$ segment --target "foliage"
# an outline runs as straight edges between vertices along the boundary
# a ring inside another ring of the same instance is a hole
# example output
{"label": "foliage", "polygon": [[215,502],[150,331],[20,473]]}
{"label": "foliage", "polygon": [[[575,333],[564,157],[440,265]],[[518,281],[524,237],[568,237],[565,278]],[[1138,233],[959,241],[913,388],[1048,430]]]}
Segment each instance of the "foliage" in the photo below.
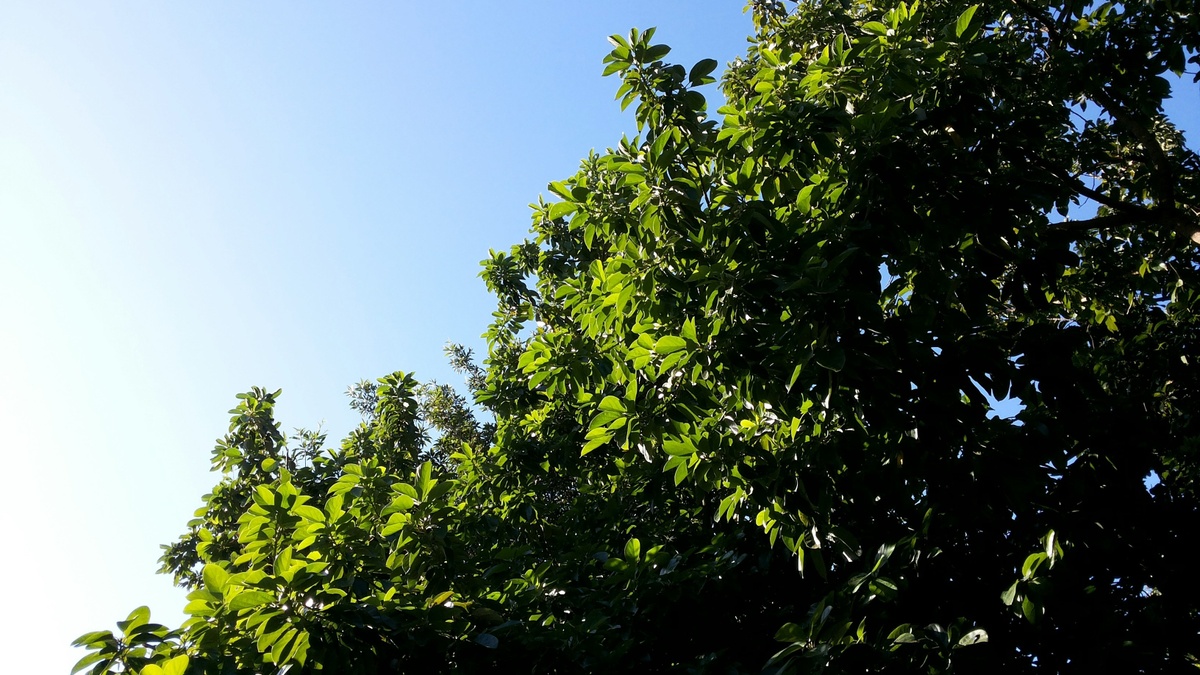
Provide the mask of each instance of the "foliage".
{"label": "foliage", "polygon": [[621,76],[621,106],[634,106],[640,135],[585,160],[576,176],[549,185],[558,202],[536,204],[532,239],[485,260],[483,279],[499,300],[483,370],[459,347],[451,355],[495,425],[480,424],[465,397],[400,373],[351,389],[365,422],[336,450],[321,452],[319,432],[304,435],[293,453],[272,419],[275,393],[244,394],[213,461],[224,477],[163,563],[190,590],[189,620],[178,633],[155,627],[130,638],[95,632],[80,639],[92,674],[185,663],[188,673],[471,671],[898,672],[1163,672],[1197,664],[1200,602],[1191,588],[1187,533],[1196,530],[1200,384],[1195,366],[1200,294],[1200,161],[1162,112],[1171,73],[1200,62],[1200,14],[1192,2],[1098,3],[1034,0],[988,3],[810,0],[792,8],[769,0],[753,4],[756,33],[747,54],[724,71],[722,120],[708,119],[703,95],[717,62],[670,66],[650,30],[614,38],[605,73]]}

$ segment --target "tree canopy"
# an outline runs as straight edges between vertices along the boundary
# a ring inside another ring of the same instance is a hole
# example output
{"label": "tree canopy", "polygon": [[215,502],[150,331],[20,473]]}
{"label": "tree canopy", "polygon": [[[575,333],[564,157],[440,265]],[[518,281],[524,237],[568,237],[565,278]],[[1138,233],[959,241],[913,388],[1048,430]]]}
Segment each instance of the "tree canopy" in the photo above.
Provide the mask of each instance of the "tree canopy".
{"label": "tree canopy", "polygon": [[549,185],[553,198],[535,204],[531,238],[484,261],[483,279],[498,300],[482,366],[456,347],[451,361],[468,376],[470,398],[399,372],[350,390],[364,423],[334,449],[312,431],[285,438],[273,416],[278,392],[243,393],[212,461],[222,477],[178,542],[166,548],[162,568],[190,590],[187,622],[177,631],[152,623],[142,607],[111,631],[85,634],[79,670],[144,674],[470,672],[670,671],[704,673],[1167,672],[1200,664],[1200,608],[1188,538],[1200,529],[1196,485],[1200,454],[1200,322],[1200,160],[1162,110],[1176,78],[1200,63],[1200,12],[1193,1],[1012,0],[994,3],[755,0],[751,46],[721,77],[722,106],[710,117],[704,93],[718,64],[672,65],[651,29],[613,37],[604,74],[620,77],[619,104],[634,108],[639,135],[585,159],[576,175]]}

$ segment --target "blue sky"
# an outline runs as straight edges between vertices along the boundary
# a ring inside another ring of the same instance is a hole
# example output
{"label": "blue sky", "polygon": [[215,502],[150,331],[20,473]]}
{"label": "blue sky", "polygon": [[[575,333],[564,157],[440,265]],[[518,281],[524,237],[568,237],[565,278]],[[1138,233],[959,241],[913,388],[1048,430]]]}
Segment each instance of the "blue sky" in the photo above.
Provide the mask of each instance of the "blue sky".
{"label": "blue sky", "polygon": [[79,655],[67,643],[85,631],[109,627],[139,604],[149,604],[158,620],[178,625],[184,598],[157,570],[158,545],[176,537],[216,478],[208,472],[209,451],[226,427],[235,394],[256,385],[285,390],[278,409],[285,429],[321,423],[337,440],[357,421],[343,394],[347,384],[402,368],[423,377],[459,382],[444,364],[442,345],[450,339],[478,347],[494,306],[477,275],[488,250],[518,243],[529,229],[529,208],[550,181],[569,176],[589,149],[611,146],[633,125],[612,100],[618,81],[600,77],[609,34],[653,26],[686,66],[708,56],[725,62],[742,52],[751,25],[738,0],[563,3],[76,3],[40,1],[0,3],[0,415],[7,484],[0,492],[2,525],[0,649],[13,672],[66,673]]}
{"label": "blue sky", "polygon": [[[751,25],[738,0],[580,3],[349,3],[75,3],[43,0],[0,4],[0,419],[7,483],[0,493],[2,524],[0,651],[13,672],[66,673],[79,655],[67,643],[84,631],[110,627],[138,604],[149,604],[157,620],[179,624],[183,595],[155,573],[160,544],[174,539],[215,479],[207,467],[213,441],[224,432],[235,394],[255,385],[284,389],[279,410],[285,430],[322,422],[335,441],[357,421],[342,393],[350,383],[403,368],[425,378],[459,382],[443,363],[442,344],[453,339],[478,348],[493,305],[476,274],[489,248],[505,248],[525,237],[531,203],[550,181],[568,177],[589,149],[611,146],[633,125],[612,100],[618,82],[600,77],[607,34],[652,26],[685,66],[707,56],[726,62],[742,52]],[[1172,105],[1188,129],[1200,129],[1195,86]]]}

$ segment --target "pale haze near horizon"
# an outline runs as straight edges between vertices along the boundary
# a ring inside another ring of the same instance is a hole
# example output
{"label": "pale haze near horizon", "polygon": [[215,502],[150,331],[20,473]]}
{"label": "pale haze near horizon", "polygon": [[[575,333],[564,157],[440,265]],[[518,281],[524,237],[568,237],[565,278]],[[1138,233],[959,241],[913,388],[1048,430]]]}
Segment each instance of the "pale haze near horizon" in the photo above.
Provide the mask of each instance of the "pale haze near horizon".
{"label": "pale haze near horizon", "polygon": [[[477,277],[479,260],[525,238],[532,203],[551,181],[569,176],[589,149],[613,146],[634,125],[612,100],[618,81],[599,77],[608,34],[657,25],[657,39],[676,48],[668,59],[688,66],[708,56],[724,63],[743,52],[751,24],[739,1],[659,1],[569,6],[547,2],[465,5],[359,3],[335,7],[310,4],[10,2],[0,7],[0,427],[8,485],[0,492],[2,524],[0,647],[12,672],[65,673],[83,653],[67,643],[86,630],[109,629],[137,605],[149,604],[155,621],[179,625],[184,595],[156,571],[160,545],[175,539],[218,476],[208,472],[212,442],[225,431],[235,394],[256,385],[284,391],[277,409],[285,431],[324,424],[333,445],[358,421],[342,394],[348,384],[399,369],[458,385],[440,350],[450,340],[478,350],[494,304]],[[1196,143],[1198,95],[1189,80],[1170,110]]]}

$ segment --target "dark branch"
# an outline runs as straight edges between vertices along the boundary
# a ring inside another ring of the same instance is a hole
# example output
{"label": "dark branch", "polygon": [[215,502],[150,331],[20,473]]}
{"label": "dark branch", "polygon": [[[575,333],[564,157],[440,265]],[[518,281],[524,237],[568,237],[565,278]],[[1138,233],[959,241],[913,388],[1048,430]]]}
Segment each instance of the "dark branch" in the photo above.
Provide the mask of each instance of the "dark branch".
{"label": "dark branch", "polygon": [[1159,208],[1157,209],[1143,209],[1096,217],[1079,221],[1070,220],[1053,224],[1052,228],[1057,231],[1063,231],[1075,234],[1080,234],[1094,230],[1105,230],[1134,224],[1158,222],[1173,227],[1180,235],[1194,243],[1200,244],[1200,219],[1189,219],[1184,212],[1174,208]]}
{"label": "dark branch", "polygon": [[1051,225],[1055,230],[1076,233],[1082,233],[1093,230],[1104,230],[1153,220],[1151,211],[1146,211],[1142,213],[1123,213],[1096,217],[1084,220],[1069,220]]}
{"label": "dark branch", "polygon": [[1099,191],[1089,187],[1077,176],[1073,176],[1067,171],[1052,166],[1033,153],[1027,150],[1021,150],[1022,153],[1027,161],[1035,167],[1050,174],[1065,186],[1085,197],[1119,212],[1135,216],[1139,214],[1148,215],[1151,207],[1144,205],[1115,199]]}
{"label": "dark branch", "polygon": [[1146,206],[1114,199],[1105,194],[1088,187],[1077,178],[1070,178],[1070,185],[1080,194],[1094,201],[1119,212],[1132,215],[1137,214],[1148,214],[1150,209]]}

